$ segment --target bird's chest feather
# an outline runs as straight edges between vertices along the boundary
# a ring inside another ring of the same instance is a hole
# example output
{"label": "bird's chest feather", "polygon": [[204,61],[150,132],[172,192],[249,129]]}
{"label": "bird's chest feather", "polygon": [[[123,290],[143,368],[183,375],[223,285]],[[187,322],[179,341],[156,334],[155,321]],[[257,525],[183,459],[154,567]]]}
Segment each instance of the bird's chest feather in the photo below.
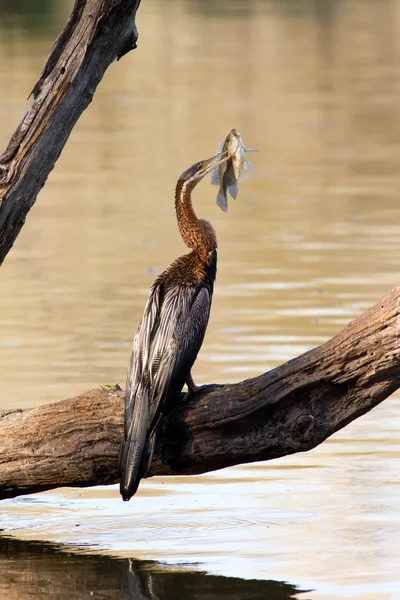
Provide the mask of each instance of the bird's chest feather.
{"label": "bird's chest feather", "polygon": [[198,287],[206,286],[212,292],[214,282],[216,274],[216,267],[217,257],[216,250],[212,250],[204,256],[199,255],[194,252],[183,256],[174,261],[166,271],[160,276],[164,289],[180,287]]}

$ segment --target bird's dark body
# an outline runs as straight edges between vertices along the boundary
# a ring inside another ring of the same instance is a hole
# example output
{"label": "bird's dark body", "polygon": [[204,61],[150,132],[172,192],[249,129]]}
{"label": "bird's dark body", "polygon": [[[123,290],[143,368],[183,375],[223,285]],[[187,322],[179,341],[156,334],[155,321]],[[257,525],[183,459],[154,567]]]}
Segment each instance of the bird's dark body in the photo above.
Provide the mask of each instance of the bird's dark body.
{"label": "bird's dark body", "polygon": [[[187,308],[187,312],[181,307],[182,312],[177,321],[178,327],[176,339],[179,359],[170,373],[169,384],[163,399],[158,399],[158,407],[153,419],[153,426],[158,422],[163,410],[168,409],[170,402],[176,400],[180,394],[203,342],[209,318],[211,306],[217,263],[217,249],[211,251],[204,265],[194,251],[179,258],[165,271],[157,279],[153,287],[159,290],[161,307],[171,293],[175,295],[177,289],[185,290],[183,302]],[[188,345],[189,328],[192,333],[192,342]],[[157,322],[153,334],[157,336]]]}
{"label": "bird's dark body", "polygon": [[124,440],[120,451],[121,493],[124,500],[129,500],[137,490],[141,478],[147,476],[151,463],[157,427],[161,417],[178,398],[186,382],[191,390],[192,381],[190,372],[202,344],[208,323],[216,273],[217,246],[215,233],[209,222],[197,218],[192,208],[190,193],[197,183],[196,173],[202,163],[198,163],[185,172],[178,181],[175,200],[178,223],[182,237],[192,251],[174,261],[154,282],[143,316],[135,337],[126,387]]}
{"label": "bird's dark body", "polygon": [[[174,372],[169,387],[169,395],[173,399],[179,396],[192,366],[202,345],[208,322],[210,312],[217,265],[217,250],[213,249],[204,263],[194,251],[177,259],[155,282],[154,287],[158,286],[160,290],[160,297],[161,305],[170,292],[177,289],[186,290],[185,301],[189,308],[189,318],[185,320],[186,326],[184,330],[187,335],[187,326],[192,326],[197,333],[197,337],[189,347],[185,348],[185,353],[181,356],[179,369]],[[201,310],[203,314],[199,315],[193,310],[200,293],[209,301],[198,302],[197,310]],[[183,347],[185,341],[182,337],[181,342]]]}
{"label": "bird's dark body", "polygon": [[[179,258],[157,278],[152,288],[143,319],[135,339],[130,371],[127,383],[125,421],[125,440],[121,450],[120,463],[128,465],[129,470],[125,478],[121,480],[121,492],[124,498],[130,498],[136,491],[141,478],[147,476],[154,448],[156,428],[162,415],[174,401],[178,399],[202,344],[208,322],[216,273],[217,253],[215,248],[209,254],[206,260],[202,261],[195,250]],[[165,323],[162,318],[163,314],[170,313],[171,298],[180,298],[179,304],[174,302],[173,328],[165,346],[160,353],[153,352],[150,360],[144,360],[145,350],[140,344],[150,342],[150,349],[159,336],[165,336]],[[138,377],[130,378],[138,364],[142,367]],[[147,328],[150,320],[149,336],[141,336],[142,330]],[[155,318],[150,318],[154,312]]]}

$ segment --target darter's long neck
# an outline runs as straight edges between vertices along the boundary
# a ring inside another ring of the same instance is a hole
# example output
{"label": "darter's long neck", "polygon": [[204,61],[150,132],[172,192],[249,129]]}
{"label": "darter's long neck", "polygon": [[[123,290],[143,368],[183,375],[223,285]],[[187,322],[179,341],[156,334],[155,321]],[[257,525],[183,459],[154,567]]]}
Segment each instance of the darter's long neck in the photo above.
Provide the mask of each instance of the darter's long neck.
{"label": "darter's long neck", "polygon": [[191,194],[197,182],[190,181],[178,180],[175,193],[175,206],[179,230],[183,240],[188,247],[195,250],[200,254],[205,255],[217,247],[217,242],[215,232],[210,223],[202,219],[198,219],[194,211],[191,198]]}

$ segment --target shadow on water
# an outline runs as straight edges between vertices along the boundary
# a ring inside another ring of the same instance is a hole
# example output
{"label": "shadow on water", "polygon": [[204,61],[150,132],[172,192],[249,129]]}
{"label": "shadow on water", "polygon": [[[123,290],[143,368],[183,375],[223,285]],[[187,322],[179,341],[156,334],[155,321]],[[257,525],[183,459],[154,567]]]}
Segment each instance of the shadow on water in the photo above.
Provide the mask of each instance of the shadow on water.
{"label": "shadow on water", "polygon": [[117,558],[99,555],[78,554],[54,544],[25,541],[0,536],[0,597],[17,599],[38,599],[42,598],[58,600],[67,599],[71,600],[86,597],[107,599],[118,598],[133,600],[163,600],[179,598],[183,600],[214,599],[238,600],[244,598],[250,599],[289,600],[297,598],[297,594],[305,592],[287,582],[254,580],[209,575],[202,572],[180,570],[149,561],[144,561],[127,558]]}

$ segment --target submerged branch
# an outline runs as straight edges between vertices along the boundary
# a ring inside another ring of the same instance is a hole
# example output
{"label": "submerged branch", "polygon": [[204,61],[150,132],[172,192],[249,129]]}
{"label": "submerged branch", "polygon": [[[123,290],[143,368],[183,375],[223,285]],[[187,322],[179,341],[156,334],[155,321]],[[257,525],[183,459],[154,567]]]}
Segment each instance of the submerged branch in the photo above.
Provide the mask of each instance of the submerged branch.
{"label": "submerged branch", "polygon": [[[400,386],[400,360],[398,330],[400,319],[400,286],[396,286],[388,295],[326,343],[258,377],[232,385],[208,386],[197,396],[186,402],[179,402],[161,422],[150,475],[172,475],[201,473],[237,464],[270,459],[312,449],[331,435],[381,402]],[[97,389],[75,398],[36,408],[5,413],[0,418],[0,499],[62,486],[86,486],[116,483],[118,479],[117,462],[123,427],[123,392],[118,389],[107,390]]]}

